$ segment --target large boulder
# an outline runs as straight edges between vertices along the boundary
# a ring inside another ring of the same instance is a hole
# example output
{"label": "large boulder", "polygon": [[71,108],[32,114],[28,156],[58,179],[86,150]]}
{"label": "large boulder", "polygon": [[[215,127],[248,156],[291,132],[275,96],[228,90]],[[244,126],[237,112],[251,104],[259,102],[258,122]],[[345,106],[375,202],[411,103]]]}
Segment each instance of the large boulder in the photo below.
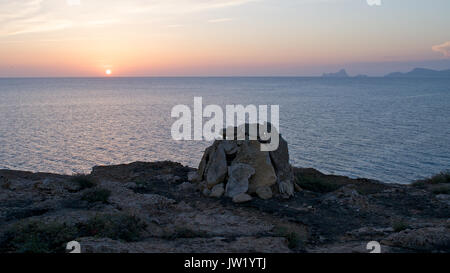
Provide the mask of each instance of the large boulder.
{"label": "large boulder", "polygon": [[274,196],[280,196],[284,198],[290,198],[294,193],[294,177],[293,170],[289,162],[288,143],[279,134],[279,145],[276,150],[268,152],[262,151],[261,146],[263,142],[258,136],[257,140],[250,138],[248,133],[250,126],[256,126],[246,124],[235,129],[234,139],[216,140],[213,145],[207,148],[200,163],[196,177],[196,181],[210,190],[215,186],[224,182],[225,188],[225,196],[232,198],[241,194],[256,195],[263,199],[268,199]]}
{"label": "large boulder", "polygon": [[270,152],[270,157],[274,167],[277,174],[277,182],[279,186],[279,191],[282,196],[287,197],[292,196],[294,192],[294,182],[293,184],[294,178],[293,169],[289,162],[289,156],[288,145],[286,141],[281,137],[280,137],[278,149]]}
{"label": "large boulder", "polygon": [[260,187],[270,187],[277,183],[277,176],[274,169],[268,152],[264,152],[260,150],[260,143],[257,141],[253,141],[249,140],[242,143],[236,157],[233,162],[240,163],[248,164],[255,170],[255,174],[250,178],[249,183],[249,193],[256,193],[256,190]]}
{"label": "large boulder", "polygon": [[221,182],[221,184],[219,184],[213,187],[210,194],[210,197],[220,198],[224,193],[225,191],[224,186]]}
{"label": "large boulder", "polygon": [[225,179],[227,174],[227,164],[225,152],[222,143],[217,143],[213,147],[215,148],[213,153],[213,157],[209,161],[205,170],[206,176],[206,181],[209,188],[211,188],[218,184],[222,183]]}
{"label": "large boulder", "polygon": [[252,166],[245,164],[238,163],[234,163],[234,164],[230,166],[228,172],[229,178],[226,187],[226,195],[231,198],[242,193],[247,193],[249,189],[249,178],[255,174],[255,170]]}

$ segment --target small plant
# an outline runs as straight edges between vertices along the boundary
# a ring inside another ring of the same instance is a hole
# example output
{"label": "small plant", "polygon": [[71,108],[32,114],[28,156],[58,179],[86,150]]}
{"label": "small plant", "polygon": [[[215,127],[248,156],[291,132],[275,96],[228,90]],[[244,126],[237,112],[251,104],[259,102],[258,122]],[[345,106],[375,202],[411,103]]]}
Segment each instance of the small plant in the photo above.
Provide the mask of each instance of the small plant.
{"label": "small plant", "polygon": [[288,240],[288,246],[290,249],[294,249],[298,247],[300,243],[300,239],[297,233],[293,232],[289,232],[291,233],[286,234],[285,238]]}
{"label": "small plant", "polygon": [[444,186],[440,186],[433,189],[432,192],[437,195],[441,194],[445,194],[450,195],[450,186],[448,185],[442,185]]}
{"label": "small plant", "polygon": [[136,216],[121,213],[117,214],[101,215],[91,218],[87,222],[83,222],[73,225],[69,225],[65,223],[33,221],[25,220],[19,222],[4,231],[0,235],[0,253],[65,253],[65,248],[67,243],[81,237],[95,236],[101,238],[110,238],[114,240],[121,240],[129,242],[136,241],[142,238],[142,233],[146,228],[146,224]]}
{"label": "small plant", "polygon": [[93,203],[100,202],[105,204],[108,203],[108,200],[111,194],[111,193],[109,190],[105,189],[94,189],[89,191],[88,191],[83,194],[81,199],[90,202],[88,203]]}
{"label": "small plant", "polygon": [[439,174],[434,176],[429,179],[429,183],[434,184],[450,184],[450,172],[446,171],[448,172],[442,172]]}
{"label": "small plant", "polygon": [[105,237],[110,238],[116,240],[122,240],[128,242],[138,241],[141,237],[142,232],[145,230],[147,225],[142,220],[137,217],[132,215],[122,214],[109,214],[104,215],[100,215],[92,218],[85,223],[78,224],[78,228],[80,232],[84,236],[93,236],[102,238]]}
{"label": "small plant", "polygon": [[94,180],[88,175],[82,174],[77,174],[72,177],[71,181],[77,184],[78,184],[79,190],[85,190],[83,189],[93,188],[96,184]]}
{"label": "small plant", "polygon": [[2,235],[0,242],[0,252],[31,253],[65,253],[65,244],[77,238],[78,231],[75,227],[58,223],[45,223],[34,221],[23,221],[14,225],[5,232]]}
{"label": "small plant", "polygon": [[409,224],[403,221],[397,221],[392,224],[393,231],[394,230],[396,232],[400,232],[409,228]]}
{"label": "small plant", "polygon": [[295,249],[299,247],[301,243],[301,237],[298,233],[291,229],[287,227],[283,226],[278,226],[274,228],[274,233],[278,236],[286,238],[286,239],[288,243],[288,247],[291,249]]}
{"label": "small plant", "polygon": [[412,185],[419,188],[424,188],[428,185],[435,185],[446,184],[450,184],[450,172],[448,171],[444,172],[442,172],[428,179],[420,180],[413,183]]}
{"label": "small plant", "polygon": [[340,185],[331,181],[329,181],[323,178],[310,176],[309,176],[300,175],[296,177],[296,183],[303,189],[314,192],[321,193],[325,193],[332,192],[336,190],[340,187]]}
{"label": "small plant", "polygon": [[135,184],[139,187],[145,187],[147,183],[144,179],[140,179],[140,178],[136,180],[135,179]]}

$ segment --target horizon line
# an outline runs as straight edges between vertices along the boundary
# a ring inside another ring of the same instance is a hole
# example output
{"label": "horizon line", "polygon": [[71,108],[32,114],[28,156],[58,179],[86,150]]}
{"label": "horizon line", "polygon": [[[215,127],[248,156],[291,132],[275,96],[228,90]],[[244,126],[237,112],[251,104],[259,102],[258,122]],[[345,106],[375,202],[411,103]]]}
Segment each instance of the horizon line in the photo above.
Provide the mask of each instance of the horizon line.
{"label": "horizon line", "polygon": [[[249,75],[244,76],[234,75],[230,76],[226,75],[217,75],[211,76],[202,75],[198,76],[16,76],[12,77],[4,76],[0,76],[0,79],[78,79],[97,79],[132,78],[333,78],[331,77],[325,77],[322,75],[311,76],[293,75]],[[345,79],[352,78],[361,78],[356,76],[349,76],[347,77],[334,77],[337,78]],[[386,76],[373,76],[365,75],[369,78],[382,78]]]}

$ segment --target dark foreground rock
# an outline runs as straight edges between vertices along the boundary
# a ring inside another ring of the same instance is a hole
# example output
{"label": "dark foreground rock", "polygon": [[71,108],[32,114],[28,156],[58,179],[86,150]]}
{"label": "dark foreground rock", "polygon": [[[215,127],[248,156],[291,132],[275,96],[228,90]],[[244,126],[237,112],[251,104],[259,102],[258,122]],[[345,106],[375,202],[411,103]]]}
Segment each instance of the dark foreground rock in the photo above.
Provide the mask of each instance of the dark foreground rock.
{"label": "dark foreground rock", "polygon": [[[149,163],[138,162],[127,165],[95,167],[89,176],[72,176],[0,170],[0,252],[64,252],[66,243],[73,240],[80,242],[83,252],[259,252],[368,252],[365,247],[369,241],[381,242],[382,252],[450,252],[450,210],[447,193],[443,188],[448,187],[448,180],[439,182],[439,192],[425,181],[415,185],[384,184],[376,181],[325,175],[315,170],[294,168],[295,184],[297,191],[291,199],[285,199],[280,196],[265,200],[256,198],[244,203],[233,203],[231,199],[221,195],[227,190],[223,187],[211,188],[217,197],[205,197],[198,184],[189,183],[194,169],[171,162],[161,162]],[[220,181],[220,167],[217,172]]]}

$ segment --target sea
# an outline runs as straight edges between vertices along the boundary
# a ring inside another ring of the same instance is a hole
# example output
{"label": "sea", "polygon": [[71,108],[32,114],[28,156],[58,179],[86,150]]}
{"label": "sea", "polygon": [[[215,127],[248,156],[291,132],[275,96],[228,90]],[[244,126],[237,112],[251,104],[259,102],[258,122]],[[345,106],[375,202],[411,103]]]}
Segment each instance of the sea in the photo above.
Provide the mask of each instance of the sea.
{"label": "sea", "polygon": [[369,178],[391,183],[409,183],[450,169],[450,79],[428,78],[344,78],[258,77],[156,78],[0,78],[0,169],[8,169],[69,174],[90,172],[93,166],[129,163],[136,161],[175,161],[193,167],[198,166],[204,150],[212,142],[202,141],[177,141],[172,139],[171,128],[176,119],[171,117],[173,106],[188,105],[193,111],[195,97],[202,97],[204,108],[208,105],[220,105],[225,110],[226,105],[272,105],[279,105],[279,120],[280,132],[289,144],[290,160],[295,167],[314,168],[324,173]]}

